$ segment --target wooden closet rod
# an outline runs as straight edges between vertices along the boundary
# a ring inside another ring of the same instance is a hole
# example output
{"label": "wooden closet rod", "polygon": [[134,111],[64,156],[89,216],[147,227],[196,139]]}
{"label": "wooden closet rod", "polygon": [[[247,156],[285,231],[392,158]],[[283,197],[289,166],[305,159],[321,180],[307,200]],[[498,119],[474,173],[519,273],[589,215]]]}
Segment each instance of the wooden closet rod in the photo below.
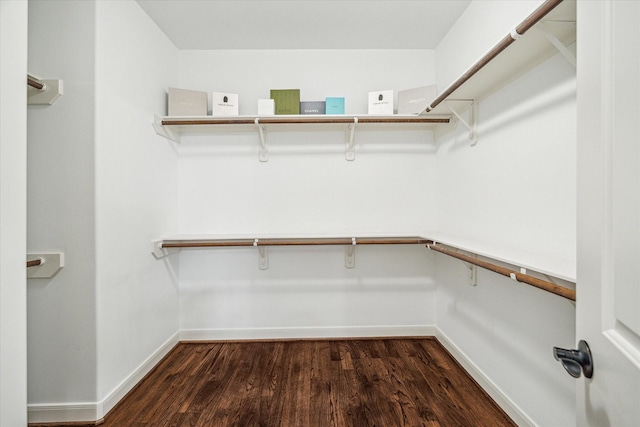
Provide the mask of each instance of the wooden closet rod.
{"label": "wooden closet rod", "polygon": [[[326,117],[314,117],[306,118],[302,117],[272,118],[262,117],[258,118],[259,124],[354,124],[354,117],[336,117],[328,116]],[[210,119],[198,119],[180,120],[164,119],[160,122],[163,126],[172,125],[240,125],[255,124],[255,118]],[[371,117],[358,117],[358,123],[410,123],[427,124],[432,123],[437,124],[450,122],[450,118],[411,117],[381,117],[377,118]]]}
{"label": "wooden closet rod", "polygon": [[511,33],[506,36],[493,48],[458,79],[443,91],[431,104],[426,111],[430,112],[479,71],[510,45],[519,37],[523,35],[564,0],[547,0],[531,14],[520,24],[515,29],[515,34]]}
{"label": "wooden closet rod", "polygon": [[[302,246],[331,245],[354,245],[354,238],[318,238],[268,239],[243,239],[188,241],[175,241],[163,242],[161,248],[195,248],[218,247],[257,246]],[[372,245],[395,244],[427,244],[432,241],[418,237],[365,237],[361,238],[355,238],[355,245]]]}
{"label": "wooden closet rod", "polygon": [[31,260],[26,262],[26,266],[27,268],[41,265],[43,262],[43,260],[41,259],[34,259],[36,260]]}
{"label": "wooden closet rod", "polygon": [[28,76],[27,77],[27,85],[39,90],[43,90],[46,88],[45,84],[38,81]]}
{"label": "wooden closet rod", "polygon": [[576,300],[576,291],[568,288],[563,287],[547,281],[503,267],[456,252],[444,248],[432,242],[426,245],[430,249],[447,255],[486,269],[505,276],[513,278],[518,281],[541,289],[568,299],[574,301]]}

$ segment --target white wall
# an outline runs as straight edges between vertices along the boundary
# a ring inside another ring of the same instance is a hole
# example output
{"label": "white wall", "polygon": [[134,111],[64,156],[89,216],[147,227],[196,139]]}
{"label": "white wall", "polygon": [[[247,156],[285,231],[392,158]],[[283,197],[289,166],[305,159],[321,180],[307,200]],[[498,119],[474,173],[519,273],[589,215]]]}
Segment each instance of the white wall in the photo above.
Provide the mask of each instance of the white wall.
{"label": "white wall", "polygon": [[[268,133],[270,156],[268,163],[258,162],[258,132],[183,137],[180,147],[180,232],[187,234],[217,233],[262,234],[336,234],[417,233],[433,224],[435,146],[428,131],[356,131],[356,161],[345,161],[345,129],[316,129]],[[432,258],[423,248],[357,248],[355,270],[344,268],[344,247],[323,248],[270,249],[270,270],[258,270],[258,258],[254,250],[184,251],[180,254],[181,327],[185,329],[334,328],[422,325],[433,325]],[[433,51],[284,50],[280,51],[180,51],[180,86],[187,89],[240,93],[240,114],[257,114],[257,98],[269,98],[269,89],[300,88],[302,100],[323,100],[327,96],[345,96],[347,113],[367,113],[367,91],[386,89],[401,90],[434,83]],[[344,334],[346,330],[325,333]]]}
{"label": "white wall", "polygon": [[540,0],[521,0],[515,1],[493,0],[476,0],[471,2],[467,8],[439,44],[436,50],[436,79],[439,91],[443,90],[460,76],[493,47],[544,1]]}
{"label": "white wall", "polygon": [[[96,401],[95,243],[94,177],[95,92],[95,7],[93,2],[78,1],[33,2],[29,3],[29,71],[44,79],[63,79],[64,95],[52,106],[28,106],[28,248],[30,252],[63,251],[66,259],[65,267],[52,279],[30,279],[28,283],[29,401],[30,406],[67,402],[82,403]],[[30,421],[38,420],[32,413]]]}
{"label": "white wall", "polygon": [[29,421],[98,420],[170,349],[177,339],[178,313],[177,267],[173,261],[157,262],[150,253],[150,240],[177,231],[177,186],[178,164],[175,147],[154,133],[151,124],[153,113],[166,113],[166,87],[175,85],[177,77],[177,51],[135,2],[58,1],[54,2],[30,2],[30,38],[29,63],[31,71],[45,78],[61,78],[64,82],[64,94],[53,106],[29,108],[29,247],[30,251],[60,250],[66,253],[66,266],[53,279],[29,281]]}
{"label": "white wall", "polygon": [[0,7],[0,194],[0,379],[0,426],[26,426],[27,416],[26,309],[26,274],[25,270],[26,248],[26,118],[25,75],[27,71],[27,1],[1,1]]}
{"label": "white wall", "polygon": [[[437,153],[438,183],[438,230],[482,244],[486,243],[575,260],[576,230],[576,166],[575,69],[559,55],[552,58],[484,100],[478,106],[478,144],[472,148],[462,127],[442,142]],[[466,267],[458,261],[440,255],[437,260],[437,326],[481,372],[519,408],[529,422],[539,425],[571,425],[575,423],[574,382],[552,357],[552,346],[573,346],[575,336],[575,307],[564,299],[523,285],[489,272],[479,270],[478,287],[469,287]],[[447,74],[449,69],[459,69],[458,57],[479,58],[532,10],[523,10],[519,18],[499,20],[500,14],[493,14],[493,8],[519,2],[473,2],[437,49],[438,69]],[[491,26],[479,25],[488,16],[496,16]],[[492,41],[493,25],[503,30]],[[458,46],[454,56],[449,49],[453,43]],[[459,41],[476,39],[471,45]]]}
{"label": "white wall", "polygon": [[97,342],[98,362],[98,399],[104,402],[106,412],[176,342],[178,329],[178,306],[177,267],[173,260],[156,261],[150,253],[150,241],[160,236],[177,232],[178,164],[175,145],[156,135],[151,126],[153,113],[166,114],[166,88],[175,85],[177,77],[177,50],[134,1],[101,1],[96,3],[96,255]]}

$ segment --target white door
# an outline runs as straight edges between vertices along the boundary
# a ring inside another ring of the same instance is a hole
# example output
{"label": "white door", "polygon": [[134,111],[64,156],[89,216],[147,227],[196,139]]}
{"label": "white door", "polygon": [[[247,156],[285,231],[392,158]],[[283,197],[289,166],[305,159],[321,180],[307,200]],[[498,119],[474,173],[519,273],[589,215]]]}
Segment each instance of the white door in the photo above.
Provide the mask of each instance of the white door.
{"label": "white door", "polygon": [[577,339],[588,341],[593,357],[593,376],[590,380],[583,377],[577,380],[577,426],[640,426],[640,25],[640,0],[611,1],[578,1],[578,70],[578,240]]}

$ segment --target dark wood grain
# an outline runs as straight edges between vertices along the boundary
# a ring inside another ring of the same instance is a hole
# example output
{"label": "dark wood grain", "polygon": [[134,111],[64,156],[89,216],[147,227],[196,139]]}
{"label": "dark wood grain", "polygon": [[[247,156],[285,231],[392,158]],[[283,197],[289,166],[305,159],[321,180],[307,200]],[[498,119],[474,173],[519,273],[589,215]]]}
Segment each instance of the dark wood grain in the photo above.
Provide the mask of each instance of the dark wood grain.
{"label": "dark wood grain", "polygon": [[397,339],[199,343],[181,343],[130,393],[106,416],[102,427],[145,426],[174,427],[225,426],[310,426],[314,427],[369,426],[514,426],[512,422],[435,339],[417,338],[413,339]]}

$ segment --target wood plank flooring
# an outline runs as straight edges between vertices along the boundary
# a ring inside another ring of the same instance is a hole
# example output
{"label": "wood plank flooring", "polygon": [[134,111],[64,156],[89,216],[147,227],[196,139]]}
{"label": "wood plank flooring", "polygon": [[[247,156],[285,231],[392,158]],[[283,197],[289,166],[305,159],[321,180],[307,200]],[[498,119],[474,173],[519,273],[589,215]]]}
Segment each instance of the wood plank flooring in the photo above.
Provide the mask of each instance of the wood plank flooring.
{"label": "wood plank flooring", "polygon": [[194,343],[181,343],[130,393],[105,418],[104,427],[142,426],[175,427],[185,426],[196,427],[256,426],[267,427],[305,426],[316,427],[369,426],[391,427],[396,426],[511,426],[515,425],[468,375],[435,339],[377,339],[372,340]]}
{"label": "wood plank flooring", "polygon": [[103,427],[314,427],[374,427],[418,426],[431,427],[460,426],[516,426],[508,417],[457,363],[435,338],[389,339],[246,342],[179,343],[105,418],[104,423],[36,423],[29,427],[86,427],[99,425]]}

